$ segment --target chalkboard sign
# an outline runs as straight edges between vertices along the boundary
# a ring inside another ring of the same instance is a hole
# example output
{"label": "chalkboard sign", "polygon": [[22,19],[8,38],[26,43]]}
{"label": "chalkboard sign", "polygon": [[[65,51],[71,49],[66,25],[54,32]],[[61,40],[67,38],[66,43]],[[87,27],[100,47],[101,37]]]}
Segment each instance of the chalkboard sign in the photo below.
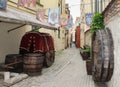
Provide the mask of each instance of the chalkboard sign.
{"label": "chalkboard sign", "polygon": [[0,9],[6,9],[6,6],[7,0],[0,0]]}

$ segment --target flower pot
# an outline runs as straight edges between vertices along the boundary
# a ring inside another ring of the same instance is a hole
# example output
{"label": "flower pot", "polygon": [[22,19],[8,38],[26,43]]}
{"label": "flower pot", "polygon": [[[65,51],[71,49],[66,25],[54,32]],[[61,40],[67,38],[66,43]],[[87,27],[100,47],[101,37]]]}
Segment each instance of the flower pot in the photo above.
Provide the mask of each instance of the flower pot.
{"label": "flower pot", "polygon": [[90,56],[90,52],[85,52],[81,53],[81,55],[83,60],[87,60]]}
{"label": "flower pot", "polygon": [[92,75],[92,61],[91,60],[87,60],[86,63],[86,67],[87,75]]}

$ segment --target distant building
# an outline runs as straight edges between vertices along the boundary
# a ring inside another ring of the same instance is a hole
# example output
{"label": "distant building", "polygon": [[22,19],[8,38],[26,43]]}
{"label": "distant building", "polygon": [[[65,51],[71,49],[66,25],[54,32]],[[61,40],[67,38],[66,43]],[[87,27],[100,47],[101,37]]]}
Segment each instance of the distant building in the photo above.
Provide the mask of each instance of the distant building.
{"label": "distant building", "polygon": [[80,15],[81,13],[80,20],[80,25],[81,29],[80,27],[81,31],[81,47],[83,47],[86,43],[85,42],[85,38],[84,40],[85,36],[85,32],[90,29],[90,24],[92,20],[93,10],[92,9],[92,5],[91,7],[92,0],[81,0],[81,2],[80,13],[81,11]]}
{"label": "distant building", "polygon": [[47,23],[43,23],[37,20],[36,17],[36,11],[39,9],[46,9],[46,13],[45,17],[47,21],[48,17],[48,9],[51,8],[55,8],[60,7],[60,13],[62,14],[66,13],[65,10],[65,0],[52,0],[52,2],[51,4],[51,0],[37,0],[36,7],[32,6],[32,3],[30,7],[19,6],[18,8],[18,0],[8,0],[7,3],[6,9],[2,10],[0,8],[0,28],[1,26],[0,33],[1,37],[0,38],[0,49],[1,47],[0,54],[0,63],[3,63],[7,54],[18,54],[19,52],[19,48],[20,42],[22,37],[25,33],[34,29],[39,29],[40,32],[45,32],[51,34],[53,36],[55,45],[55,51],[57,51],[65,49],[66,39],[66,34],[67,36],[66,29],[63,27],[59,27],[59,30],[58,27],[50,25]]}

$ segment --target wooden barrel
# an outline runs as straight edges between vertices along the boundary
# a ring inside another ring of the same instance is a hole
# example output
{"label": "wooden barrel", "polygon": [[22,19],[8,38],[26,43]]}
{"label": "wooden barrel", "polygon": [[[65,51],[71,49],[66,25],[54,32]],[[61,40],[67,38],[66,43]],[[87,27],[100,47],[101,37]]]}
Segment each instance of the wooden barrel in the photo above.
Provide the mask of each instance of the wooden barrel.
{"label": "wooden barrel", "polygon": [[92,42],[92,50],[93,66],[93,77],[94,81],[99,82],[106,82],[110,80],[112,76],[114,67],[114,58],[113,49],[114,51],[113,45],[113,41],[111,33],[109,29],[104,29],[96,31],[93,35]]}
{"label": "wooden barrel", "polygon": [[5,61],[5,65],[9,67],[13,67],[13,69],[9,69],[11,68],[7,69],[12,72],[19,72],[17,73],[23,72],[23,56],[19,54],[10,54],[6,55]]}
{"label": "wooden barrel", "polygon": [[53,50],[51,50],[45,53],[45,59],[44,64],[46,67],[50,67],[54,62],[55,58],[55,51]]}
{"label": "wooden barrel", "polygon": [[23,64],[24,62],[23,66],[24,72],[31,76],[40,75],[41,74],[42,66],[43,68],[44,55],[41,53],[29,53],[31,54],[26,54],[24,55]]}
{"label": "wooden barrel", "polygon": [[50,67],[54,62],[55,56],[54,46],[54,42],[52,36],[46,34],[45,36],[45,40],[46,44],[48,47],[48,51],[45,52],[45,59],[44,64],[46,67]]}

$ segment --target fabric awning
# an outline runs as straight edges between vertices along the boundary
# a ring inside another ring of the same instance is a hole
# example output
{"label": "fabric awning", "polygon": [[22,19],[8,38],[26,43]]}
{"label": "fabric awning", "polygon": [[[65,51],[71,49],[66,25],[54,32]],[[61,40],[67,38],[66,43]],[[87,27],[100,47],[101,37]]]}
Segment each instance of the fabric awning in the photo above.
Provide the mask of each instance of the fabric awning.
{"label": "fabric awning", "polygon": [[41,27],[49,29],[56,29],[60,26],[54,26],[50,25],[47,23],[43,23],[36,19],[36,17],[27,13],[19,11],[15,9],[9,7],[4,11],[1,10],[0,13],[0,21],[13,23],[24,24],[32,25]]}

